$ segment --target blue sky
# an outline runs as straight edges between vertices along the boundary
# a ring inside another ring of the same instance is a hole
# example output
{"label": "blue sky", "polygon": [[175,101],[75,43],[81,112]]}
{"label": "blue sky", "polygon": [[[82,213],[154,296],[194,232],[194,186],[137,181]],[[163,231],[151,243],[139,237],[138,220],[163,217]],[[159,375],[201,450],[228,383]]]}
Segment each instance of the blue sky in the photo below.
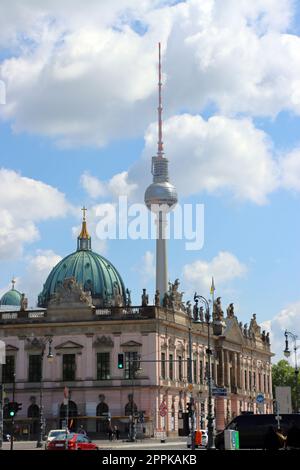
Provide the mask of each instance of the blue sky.
{"label": "blue sky", "polygon": [[[38,9],[31,0],[25,0],[23,10],[13,1],[3,12],[0,39],[0,77],[7,86],[7,103],[0,106],[0,160],[5,182],[2,189],[0,210],[4,221],[0,246],[0,291],[5,292],[13,275],[18,279],[17,288],[28,293],[32,305],[54,263],[77,248],[73,228],[80,226],[81,205],[86,205],[95,249],[100,250],[117,267],[130,290],[135,304],[139,302],[142,288],[147,287],[151,299],[154,295],[153,258],[155,245],[153,240],[113,240],[103,244],[96,240],[94,208],[99,204],[115,201],[118,190],[112,180],[120,173],[131,200],[140,201],[150,179],[150,157],[156,153],[157,41],[162,40],[164,83],[164,128],[165,150],[170,162],[171,179],[177,185],[180,202],[205,205],[205,243],[200,251],[186,251],[184,241],[171,240],[169,244],[169,274],[172,281],[178,277],[187,300],[195,289],[202,295],[209,295],[209,277],[214,274],[218,296],[222,296],[224,311],[229,302],[234,302],[238,319],[246,323],[253,313],[273,331],[273,345],[280,350],[282,328],[296,328],[295,320],[300,313],[299,282],[300,249],[299,195],[300,189],[300,68],[299,3],[287,1],[253,2],[252,8],[242,1],[237,9],[232,1],[180,2],[157,2],[155,9],[148,1],[141,6],[138,1],[112,2],[110,9],[90,0],[90,16],[78,6],[78,12],[69,11],[68,1],[47,3]],[[92,194],[82,182],[85,173],[91,181],[106,187],[105,194]],[[39,196],[35,198],[36,184],[40,184]],[[128,187],[135,184],[135,196]]]}

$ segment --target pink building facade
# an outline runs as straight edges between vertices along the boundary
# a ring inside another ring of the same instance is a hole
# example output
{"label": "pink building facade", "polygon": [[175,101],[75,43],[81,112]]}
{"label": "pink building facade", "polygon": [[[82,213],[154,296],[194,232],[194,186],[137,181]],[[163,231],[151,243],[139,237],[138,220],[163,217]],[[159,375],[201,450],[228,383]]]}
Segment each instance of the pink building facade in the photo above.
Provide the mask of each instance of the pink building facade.
{"label": "pink building facade", "polygon": [[[69,426],[75,429],[82,423],[91,434],[105,435],[107,422],[110,418],[126,433],[132,415],[136,421],[139,431],[145,435],[152,435],[164,428],[169,436],[183,433],[185,412],[192,393],[195,403],[196,428],[206,427],[208,393],[207,344],[207,324],[199,318],[196,324],[185,309],[146,305],[137,307],[118,307],[96,308],[83,298],[79,286],[74,282],[71,293],[66,285],[66,295],[52,303],[45,309],[6,311],[0,313],[0,339],[6,343],[6,363],[3,376],[6,400],[22,403],[22,409],[17,415],[20,431],[34,435],[37,429],[41,405],[45,429],[60,428],[66,416],[64,393],[68,392],[68,410]],[[228,315],[220,321],[215,320],[210,324],[212,356],[211,376],[213,387],[225,388],[226,396],[214,396],[215,428],[222,429],[227,421],[244,411],[263,412],[272,412],[271,352],[268,337],[257,324],[254,315],[248,329],[239,324],[235,315]],[[261,392],[265,399],[259,410],[255,398]],[[124,356],[124,369],[118,369],[118,356],[121,352]],[[188,381],[190,363],[192,367],[192,384]],[[189,334],[191,334],[192,358],[190,362]],[[160,407],[165,404],[166,416],[161,416]],[[48,362],[49,351],[53,359]]]}

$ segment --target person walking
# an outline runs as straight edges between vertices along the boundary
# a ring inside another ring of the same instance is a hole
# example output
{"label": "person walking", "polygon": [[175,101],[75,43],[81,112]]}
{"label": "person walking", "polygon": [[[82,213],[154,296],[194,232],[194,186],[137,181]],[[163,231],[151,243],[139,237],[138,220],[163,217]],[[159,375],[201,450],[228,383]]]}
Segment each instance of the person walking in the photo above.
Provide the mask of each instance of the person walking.
{"label": "person walking", "polygon": [[113,429],[111,423],[112,422],[109,422],[108,427],[108,436],[110,441],[114,440],[113,439]]}
{"label": "person walking", "polygon": [[119,440],[120,432],[117,425],[115,425],[114,428],[114,435],[116,440]]}

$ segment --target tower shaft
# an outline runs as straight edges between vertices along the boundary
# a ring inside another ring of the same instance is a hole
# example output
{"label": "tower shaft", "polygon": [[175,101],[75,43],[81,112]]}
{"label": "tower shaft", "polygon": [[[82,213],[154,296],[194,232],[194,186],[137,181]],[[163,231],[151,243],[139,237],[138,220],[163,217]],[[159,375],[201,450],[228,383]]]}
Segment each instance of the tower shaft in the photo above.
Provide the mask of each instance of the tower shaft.
{"label": "tower shaft", "polygon": [[160,292],[162,297],[168,290],[168,265],[166,231],[167,221],[165,212],[159,212],[157,215],[157,228],[156,251],[156,289]]}

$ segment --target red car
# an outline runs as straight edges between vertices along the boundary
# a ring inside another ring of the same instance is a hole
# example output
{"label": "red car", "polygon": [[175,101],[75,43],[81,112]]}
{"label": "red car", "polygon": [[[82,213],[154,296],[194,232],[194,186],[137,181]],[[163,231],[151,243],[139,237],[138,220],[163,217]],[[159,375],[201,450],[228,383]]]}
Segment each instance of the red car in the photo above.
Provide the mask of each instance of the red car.
{"label": "red car", "polygon": [[98,446],[85,436],[81,434],[69,434],[66,439],[55,439],[51,441],[48,445],[47,450],[98,450]]}

